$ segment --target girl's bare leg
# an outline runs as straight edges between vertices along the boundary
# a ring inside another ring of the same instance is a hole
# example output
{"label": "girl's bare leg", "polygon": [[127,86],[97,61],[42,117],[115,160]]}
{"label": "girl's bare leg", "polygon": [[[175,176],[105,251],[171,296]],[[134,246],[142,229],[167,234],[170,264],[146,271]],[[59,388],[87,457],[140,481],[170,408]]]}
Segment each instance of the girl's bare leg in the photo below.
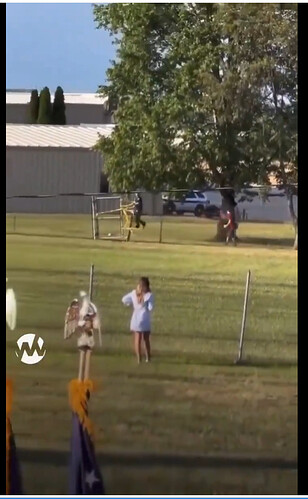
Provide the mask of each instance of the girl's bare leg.
{"label": "girl's bare leg", "polygon": [[141,359],[141,342],[142,336],[140,333],[134,332],[134,346],[137,359],[137,362],[140,363]]}
{"label": "girl's bare leg", "polygon": [[143,333],[143,339],[145,347],[146,355],[146,362],[149,362],[151,359],[151,352],[150,337],[150,333]]}

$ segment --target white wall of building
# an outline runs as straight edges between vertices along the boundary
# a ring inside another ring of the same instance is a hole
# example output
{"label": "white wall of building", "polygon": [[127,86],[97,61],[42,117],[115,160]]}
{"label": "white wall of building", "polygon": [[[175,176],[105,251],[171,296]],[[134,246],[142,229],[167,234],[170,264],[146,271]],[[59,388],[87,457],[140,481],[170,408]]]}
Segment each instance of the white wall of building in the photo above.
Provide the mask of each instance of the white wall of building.
{"label": "white wall of building", "polygon": [[[281,192],[276,189],[272,189],[270,192],[271,196],[269,196],[267,201],[262,201],[258,196],[254,197],[251,202],[247,201],[238,203],[237,207],[241,215],[244,209],[247,214],[248,220],[255,221],[291,222],[290,212],[289,214],[288,204],[286,196],[281,196]],[[220,206],[221,204],[221,194],[217,191],[208,191],[206,194],[211,203]],[[297,196],[293,196],[295,212],[297,213]],[[237,196],[236,201],[242,196]]]}

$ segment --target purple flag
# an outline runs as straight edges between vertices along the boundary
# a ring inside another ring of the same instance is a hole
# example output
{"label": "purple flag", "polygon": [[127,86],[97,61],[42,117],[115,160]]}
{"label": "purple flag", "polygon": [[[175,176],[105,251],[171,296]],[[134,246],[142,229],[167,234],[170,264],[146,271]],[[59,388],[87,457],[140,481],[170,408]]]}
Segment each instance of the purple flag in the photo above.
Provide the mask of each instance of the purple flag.
{"label": "purple flag", "polygon": [[22,488],[22,484],[20,468],[18,459],[17,454],[15,440],[10,421],[8,422],[9,438],[8,463],[8,480],[7,489],[8,487],[7,495],[23,495]]}
{"label": "purple flag", "polygon": [[96,460],[93,443],[87,429],[83,427],[77,414],[73,412],[72,421],[71,456],[70,461],[69,494],[76,495],[101,495],[105,494],[105,491],[102,477]]}

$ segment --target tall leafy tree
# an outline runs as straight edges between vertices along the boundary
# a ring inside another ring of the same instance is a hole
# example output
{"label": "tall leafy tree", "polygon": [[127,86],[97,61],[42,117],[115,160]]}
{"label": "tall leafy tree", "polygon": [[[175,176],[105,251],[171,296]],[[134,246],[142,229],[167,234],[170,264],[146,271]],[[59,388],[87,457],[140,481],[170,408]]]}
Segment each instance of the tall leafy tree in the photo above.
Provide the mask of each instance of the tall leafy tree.
{"label": "tall leafy tree", "polygon": [[37,122],[39,110],[39,97],[38,92],[35,88],[33,91],[32,89],[31,96],[29,106],[29,122],[32,124],[36,124]]}
{"label": "tall leafy tree", "polygon": [[51,124],[52,122],[52,109],[50,92],[48,88],[49,87],[44,87],[40,93],[39,102],[39,110],[37,123],[40,124]]}
{"label": "tall leafy tree", "polygon": [[297,99],[298,95],[297,78],[297,42],[296,9],[284,9],[278,23],[275,18],[270,26],[271,42],[269,52],[269,63],[265,71],[266,85],[263,97],[263,113],[265,126],[267,130],[267,139],[266,143],[268,155],[272,161],[269,165],[268,174],[274,174],[278,185],[285,193],[287,197],[289,208],[295,231],[295,241],[294,246],[297,250],[297,231],[298,221],[293,201],[294,197],[297,193],[298,170],[297,151]]}
{"label": "tall leafy tree", "polygon": [[59,86],[58,86],[55,92],[54,99],[52,107],[52,123],[58,125],[65,125],[66,123],[65,101],[63,89]]}
{"label": "tall leafy tree", "polygon": [[106,157],[106,170],[112,187],[125,190],[140,187],[162,190],[165,186],[183,188],[196,186],[206,182],[213,183],[222,188],[221,192],[227,205],[232,206],[233,192],[225,188],[230,186],[236,190],[251,182],[267,178],[269,165],[273,162],[272,151],[268,144],[272,131],[269,117],[269,109],[264,97],[270,85],[270,74],[280,62],[280,53],[275,46],[286,46],[285,55],[290,48],[285,39],[289,34],[290,25],[296,35],[296,11],[287,11],[288,23],[285,12],[276,4],[111,4],[94,6],[94,16],[98,27],[107,29],[114,38],[117,49],[117,59],[107,73],[108,82],[101,89],[116,105],[116,129],[110,138],[102,138],[98,145]]}
{"label": "tall leafy tree", "polygon": [[[170,38],[175,30],[181,5],[161,4],[158,9],[157,4],[122,5],[97,5],[94,10],[96,21],[99,27],[107,28],[114,37],[117,45],[117,60],[108,71],[108,86],[101,86],[101,91],[107,94],[115,109],[116,131],[110,140],[102,140],[100,144],[106,159],[106,170],[112,187],[125,190],[141,187],[154,190],[167,183],[171,185],[181,181],[179,175],[185,178],[185,171],[177,161],[177,148],[173,142],[176,137],[176,128],[168,121],[167,109],[170,98],[169,89],[175,65],[166,54],[170,52]],[[190,168],[186,168],[186,173],[190,172]]]}

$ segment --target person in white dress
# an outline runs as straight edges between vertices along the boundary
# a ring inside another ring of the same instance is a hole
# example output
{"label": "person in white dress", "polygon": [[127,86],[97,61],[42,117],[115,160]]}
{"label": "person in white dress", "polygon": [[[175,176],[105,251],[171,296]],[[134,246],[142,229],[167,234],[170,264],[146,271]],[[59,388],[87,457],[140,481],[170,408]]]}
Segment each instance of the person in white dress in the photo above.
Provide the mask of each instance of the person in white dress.
{"label": "person in white dress", "polygon": [[151,325],[151,311],[153,310],[154,302],[153,295],[150,288],[150,283],[148,277],[141,277],[137,285],[136,289],[125,295],[122,299],[122,303],[126,306],[132,306],[134,310],[131,318],[130,327],[131,332],[134,334],[134,346],[138,364],[141,362],[141,352],[142,340],[145,348],[146,362],[150,362],[151,358],[151,347],[150,343]]}

